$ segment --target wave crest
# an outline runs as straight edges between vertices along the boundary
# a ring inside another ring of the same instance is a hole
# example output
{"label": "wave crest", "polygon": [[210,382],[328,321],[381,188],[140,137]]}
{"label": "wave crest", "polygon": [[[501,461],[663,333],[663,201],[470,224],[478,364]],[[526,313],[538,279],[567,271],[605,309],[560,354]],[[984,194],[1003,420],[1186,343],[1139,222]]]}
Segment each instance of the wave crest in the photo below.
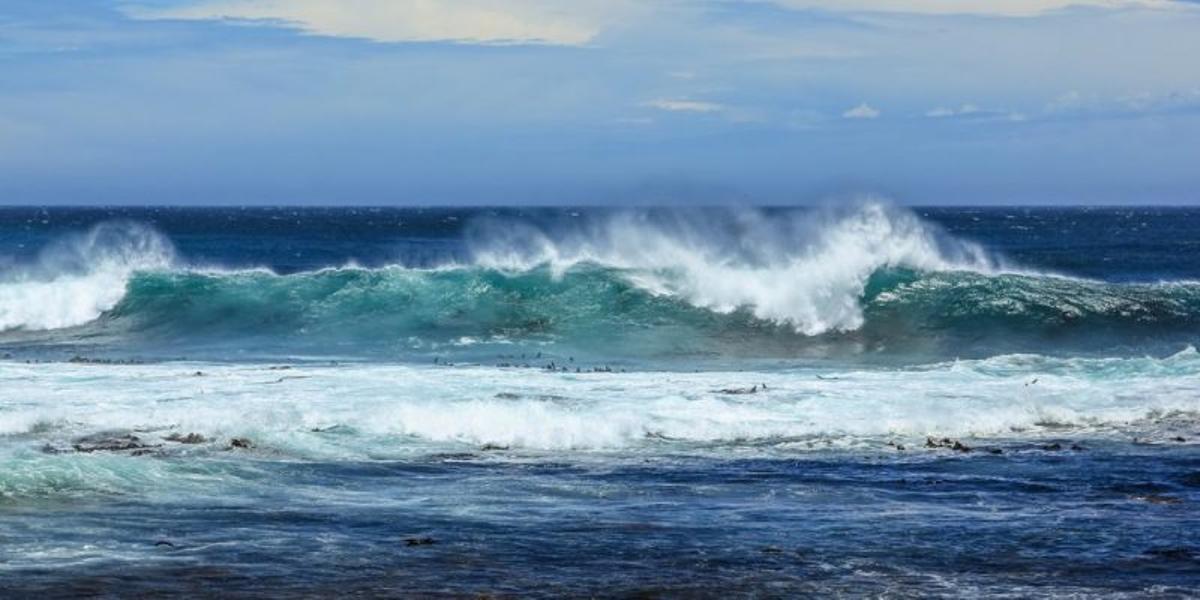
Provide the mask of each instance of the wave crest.
{"label": "wave crest", "polygon": [[81,325],[96,319],[119,303],[125,295],[127,282],[136,272],[169,268],[175,261],[175,252],[172,244],[166,237],[145,226],[133,223],[102,223],[84,233],[65,236],[43,249],[33,263],[19,267],[0,275],[0,331],[17,330],[37,331],[58,329]]}
{"label": "wave crest", "polygon": [[1017,271],[976,244],[953,238],[910,212],[875,201],[848,208],[816,210],[659,210],[537,214],[516,218],[485,218],[465,225],[451,259],[434,268],[348,266],[280,275],[267,269],[219,270],[184,266],[166,238],[138,224],[106,224],[52,244],[31,264],[0,275],[0,330],[42,331],[81,326],[54,339],[167,343],[179,349],[238,347],[240,351],[323,353],[339,356],[449,352],[468,360],[489,360],[510,352],[489,343],[536,345],[530,355],[551,344],[568,357],[829,357],[872,353],[976,356],[1032,350],[1049,339],[1059,347],[1142,349],[1189,340],[1200,330],[1200,285],[1193,283],[1112,283]]}
{"label": "wave crest", "polygon": [[584,263],[622,270],[631,283],[653,294],[679,296],[695,306],[726,314],[745,308],[760,319],[789,326],[806,335],[859,329],[864,323],[862,300],[871,276],[882,270],[998,272],[1001,262],[976,244],[952,238],[912,213],[878,201],[865,201],[849,208],[769,213],[763,211],[716,209],[683,212],[621,212],[599,222],[546,226],[510,220],[491,220],[479,223],[469,234],[476,266],[522,273],[544,265],[560,275]]}

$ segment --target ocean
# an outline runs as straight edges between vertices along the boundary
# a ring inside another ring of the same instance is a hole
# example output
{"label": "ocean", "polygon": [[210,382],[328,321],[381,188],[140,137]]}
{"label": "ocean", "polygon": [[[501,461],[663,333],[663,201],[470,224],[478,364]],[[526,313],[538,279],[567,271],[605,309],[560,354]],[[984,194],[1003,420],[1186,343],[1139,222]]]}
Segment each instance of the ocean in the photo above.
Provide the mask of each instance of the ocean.
{"label": "ocean", "polygon": [[867,198],[840,206],[797,208],[0,208],[0,595],[11,597],[198,595],[297,597],[768,597],[827,596],[1200,597],[1200,208],[906,208]]}

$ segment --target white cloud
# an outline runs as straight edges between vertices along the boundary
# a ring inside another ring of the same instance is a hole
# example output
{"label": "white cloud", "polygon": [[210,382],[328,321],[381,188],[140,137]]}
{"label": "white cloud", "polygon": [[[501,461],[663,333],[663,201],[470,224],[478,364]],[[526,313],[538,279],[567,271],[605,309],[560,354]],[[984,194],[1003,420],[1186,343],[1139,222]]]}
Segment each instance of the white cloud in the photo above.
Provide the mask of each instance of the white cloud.
{"label": "white cloud", "polygon": [[949,108],[942,106],[926,111],[925,116],[932,118],[943,118],[957,116],[962,116],[974,114],[980,112],[979,107],[974,104],[966,103],[957,108]]}
{"label": "white cloud", "polygon": [[975,121],[996,121],[1000,120],[1012,122],[1022,122],[1027,120],[1027,116],[1023,113],[1004,110],[984,108],[972,103],[965,103],[956,108],[939,106],[924,113],[927,118],[938,119],[965,118]]}
{"label": "white cloud", "polygon": [[1148,114],[1200,108],[1200,88],[1173,90],[1161,92],[1142,91],[1107,97],[1096,94],[1083,94],[1073,90],[1059,95],[1044,106],[1044,113],[1052,114]]}
{"label": "white cloud", "polygon": [[1075,6],[1107,8],[1171,8],[1178,4],[1169,0],[835,0],[777,0],[778,4],[792,8],[860,12],[880,12],[934,14],[971,14],[1019,17],[1030,16]]}
{"label": "white cloud", "polygon": [[1072,90],[1061,94],[1049,102],[1045,108],[1046,112],[1062,112],[1076,110],[1081,108],[1088,104],[1095,103],[1094,99],[1086,98],[1078,90]]}
{"label": "white cloud", "polygon": [[842,113],[843,118],[850,119],[874,119],[880,116],[882,112],[865,103],[863,103]]}
{"label": "white cloud", "polygon": [[708,102],[682,99],[656,99],[642,103],[645,106],[662,110],[676,112],[693,112],[704,113],[717,112],[725,109],[724,105]]}
{"label": "white cloud", "polygon": [[536,43],[559,45],[582,45],[592,40],[608,20],[616,18],[627,4],[622,0],[603,3],[588,0],[568,6],[549,0],[342,0],[335,2],[323,0],[199,0],[183,6],[165,9],[130,7],[125,12],[140,19],[229,20],[264,21],[292,26],[314,35],[360,38],[383,42],[413,42],[446,41],[495,44]]}

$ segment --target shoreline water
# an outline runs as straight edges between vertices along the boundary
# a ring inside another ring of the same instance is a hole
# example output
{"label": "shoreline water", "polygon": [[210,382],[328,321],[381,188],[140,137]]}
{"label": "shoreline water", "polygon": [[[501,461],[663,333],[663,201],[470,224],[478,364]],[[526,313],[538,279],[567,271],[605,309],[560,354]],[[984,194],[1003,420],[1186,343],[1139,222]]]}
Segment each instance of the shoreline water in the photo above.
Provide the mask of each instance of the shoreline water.
{"label": "shoreline water", "polygon": [[[1048,423],[1020,435],[955,438],[972,451],[915,436],[877,435],[843,444],[826,439],[731,439],[715,444],[644,436],[633,446],[583,448],[488,444],[481,438],[434,440],[399,433],[365,436],[366,424],[350,426],[304,415],[320,409],[285,387],[320,383],[303,378],[269,383],[286,370],[191,363],[142,366],[58,365],[68,373],[47,373],[40,364],[18,374],[5,362],[0,373],[40,391],[71,420],[35,422],[23,432],[5,432],[0,509],[8,525],[0,549],[0,583],[14,596],[128,595],[220,591],[233,595],[310,596],[318,594],[552,596],[873,594],[955,598],[964,594],[1184,596],[1194,593],[1200,474],[1196,414],[1164,414],[1127,426]],[[239,402],[227,418],[197,417],[194,405],[171,410],[194,394],[176,384],[242,376],[236,389],[207,389],[210,397],[236,398],[250,388],[271,390],[275,401]],[[382,379],[419,397],[405,367],[378,367]],[[519,390],[531,399],[544,385],[523,374],[489,389]],[[448,385],[478,368],[423,368]],[[104,439],[126,441],[131,434],[147,448],[104,448]],[[250,427],[237,427],[270,404],[269,421]],[[137,389],[154,402],[117,409]],[[614,397],[629,391],[611,384],[615,376],[593,378]],[[566,395],[534,401],[572,405],[570,386],[554,386]],[[340,386],[321,385],[333,397],[352,397]],[[60,405],[67,398],[94,409],[89,413]],[[584,432],[605,422],[594,416],[579,425]],[[853,385],[839,373],[821,385]],[[76,397],[87,388],[108,402]],[[770,391],[789,392],[787,384],[771,380]],[[503,429],[505,423],[482,415],[488,427]],[[362,413],[361,406],[346,406],[342,416]],[[288,405],[301,412],[280,423]],[[133,425],[124,431],[107,428],[116,421]]]}

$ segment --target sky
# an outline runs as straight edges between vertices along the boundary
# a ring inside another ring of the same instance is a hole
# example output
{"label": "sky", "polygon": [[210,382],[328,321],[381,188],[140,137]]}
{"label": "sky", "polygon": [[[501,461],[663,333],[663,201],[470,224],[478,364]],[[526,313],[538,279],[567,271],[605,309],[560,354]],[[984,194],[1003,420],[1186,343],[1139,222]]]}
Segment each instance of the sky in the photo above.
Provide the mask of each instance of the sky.
{"label": "sky", "polygon": [[1200,204],[1200,2],[1177,0],[204,0],[0,0],[0,204],[589,204],[804,204],[869,193],[907,204]]}

